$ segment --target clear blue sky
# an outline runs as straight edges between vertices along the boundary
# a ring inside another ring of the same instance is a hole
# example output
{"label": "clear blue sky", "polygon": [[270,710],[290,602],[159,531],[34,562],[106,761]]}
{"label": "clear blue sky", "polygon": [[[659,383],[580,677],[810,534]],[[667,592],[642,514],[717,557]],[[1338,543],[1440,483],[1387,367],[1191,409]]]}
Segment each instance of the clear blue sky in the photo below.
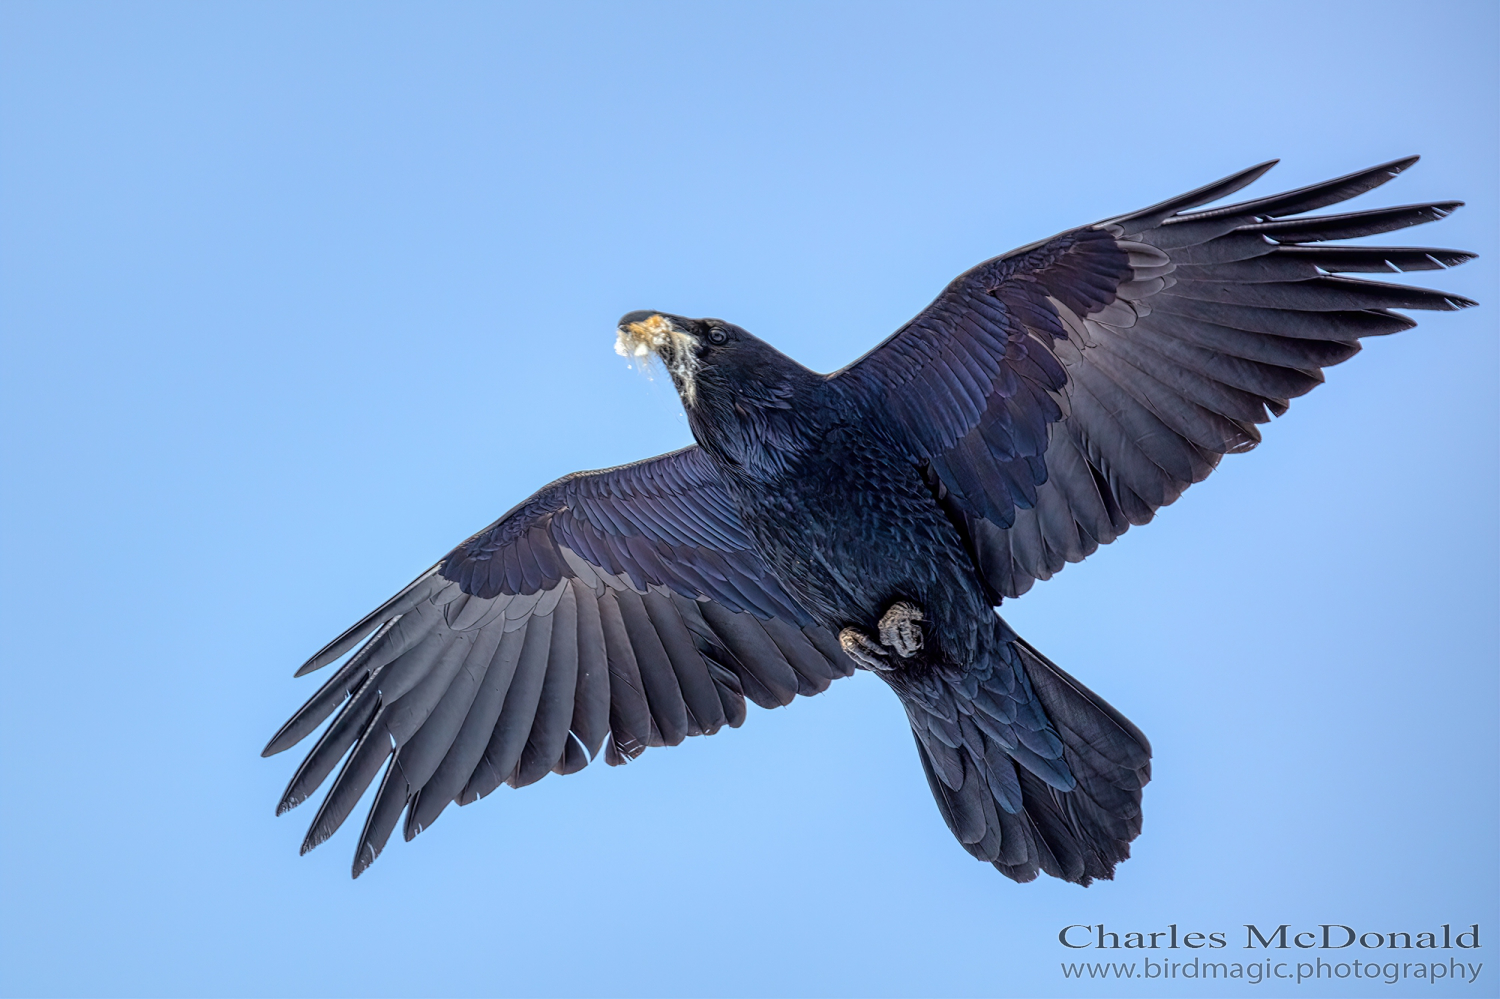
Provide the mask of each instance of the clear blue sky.
{"label": "clear blue sky", "polygon": [[[0,700],[0,990],[13,995],[1209,995],[1201,982],[1085,986],[1062,980],[1059,928],[1242,930],[1245,922],[1411,930],[1482,923],[1486,969],[1477,985],[1381,984],[1379,995],[1494,995],[1497,921],[1497,24],[1493,3],[1155,4],[90,4],[0,5],[0,406],[4,410],[4,696]],[[862,354],[973,262],[1066,228],[1142,206],[1272,156],[1284,161],[1256,191],[1308,183],[1415,151],[1424,162],[1360,206],[1458,197],[1470,207],[1402,238],[1482,253],[1463,269],[1418,277],[1484,303],[1370,346],[1177,506],[1004,610],[1017,630],[1127,713],[1155,744],[1144,833],[1113,884],[1010,883],[957,848],[931,803],[898,702],[868,675],[719,735],[455,808],[411,845],[397,841],[359,882],[347,876],[358,822],[306,859],[296,854],[310,810],[272,817],[295,754],[260,760],[261,745],[317,683],[290,674],[307,655],[470,533],[556,475],[664,452],[690,439],[670,386],[635,375],[611,350],[615,317],[640,307],[730,318],[822,371]],[[1371,995],[1369,983],[1225,988],[1224,995]]]}

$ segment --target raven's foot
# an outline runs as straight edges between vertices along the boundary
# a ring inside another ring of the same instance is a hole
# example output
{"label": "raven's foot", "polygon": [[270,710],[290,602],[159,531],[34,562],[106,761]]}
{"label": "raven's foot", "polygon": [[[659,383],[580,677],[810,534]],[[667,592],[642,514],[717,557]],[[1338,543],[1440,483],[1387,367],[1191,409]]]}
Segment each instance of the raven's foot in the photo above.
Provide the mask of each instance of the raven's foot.
{"label": "raven's foot", "polygon": [[867,669],[884,672],[897,668],[887,657],[887,651],[863,632],[851,627],[846,627],[838,635],[839,642],[845,653],[859,665]]}
{"label": "raven's foot", "polygon": [[909,658],[922,648],[923,640],[920,623],[926,619],[920,609],[910,602],[898,601],[889,608],[879,623],[879,635],[881,644],[892,649],[902,658]]}

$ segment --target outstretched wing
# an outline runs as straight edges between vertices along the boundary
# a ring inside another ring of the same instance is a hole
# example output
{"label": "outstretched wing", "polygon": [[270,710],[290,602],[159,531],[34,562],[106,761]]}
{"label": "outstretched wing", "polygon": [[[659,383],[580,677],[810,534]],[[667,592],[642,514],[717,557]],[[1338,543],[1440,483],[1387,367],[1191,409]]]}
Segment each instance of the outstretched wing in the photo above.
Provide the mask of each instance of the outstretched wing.
{"label": "outstretched wing", "polygon": [[263,756],[294,746],[340,709],[298,769],[278,806],[278,815],[305,801],[348,753],[309,830],[302,852],[315,848],[337,830],[384,765],[385,772],[359,841],[353,869],[357,877],[380,853],[404,808],[407,840],[432,823],[451,800],[467,805],[505,783],[517,788],[551,773],[577,772],[607,743],[606,762],[618,765],[653,747],[743,723],[746,697],[765,708],[821,691],[854,668],[837,644],[777,583],[754,552],[713,466],[695,446],[645,461],[557,480],[476,535],[310,659],[298,676],[354,653],[272,739]]}
{"label": "outstretched wing", "polygon": [[1390,309],[1459,309],[1475,303],[1443,292],[1334,275],[1435,269],[1460,264],[1474,255],[1443,249],[1319,244],[1398,229],[1445,217],[1461,203],[1446,202],[1334,215],[1301,215],[1376,188],[1416,162],[1412,157],[1287,193],[1207,211],[1188,212],[1243,188],[1275,164],[1263,164],[1148,209],[1069,232],[983,263],[956,279],[929,307],[876,349],[832,378],[876,418],[884,418],[969,533],[975,556],[996,597],[1014,596],[1139,524],[1210,473],[1223,455],[1255,447],[1261,424],[1322,381],[1321,369],[1356,354],[1360,338],[1408,329],[1416,322]]}

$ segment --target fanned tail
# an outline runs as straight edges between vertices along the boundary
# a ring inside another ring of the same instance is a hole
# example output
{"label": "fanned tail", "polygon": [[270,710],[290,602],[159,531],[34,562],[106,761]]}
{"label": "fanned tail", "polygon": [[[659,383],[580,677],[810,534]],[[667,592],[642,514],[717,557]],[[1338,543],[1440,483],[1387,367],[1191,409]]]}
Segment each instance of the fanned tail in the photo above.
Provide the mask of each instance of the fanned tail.
{"label": "fanned tail", "polygon": [[1016,635],[997,617],[993,636],[974,665],[961,672],[939,666],[885,674],[907,709],[925,774],[944,820],[966,850],[1018,882],[1032,881],[1040,872],[1085,886],[1097,878],[1112,879],[1115,865],[1129,856],[1129,843],[1141,832],[1141,791],[1150,778],[1150,746],[1144,735],[1119,712]]}

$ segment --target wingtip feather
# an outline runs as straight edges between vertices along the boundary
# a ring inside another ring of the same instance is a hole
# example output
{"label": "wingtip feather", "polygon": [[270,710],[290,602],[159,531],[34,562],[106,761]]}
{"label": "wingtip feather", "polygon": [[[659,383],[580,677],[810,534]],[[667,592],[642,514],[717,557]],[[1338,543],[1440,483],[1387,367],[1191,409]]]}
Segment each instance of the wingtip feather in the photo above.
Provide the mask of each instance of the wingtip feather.
{"label": "wingtip feather", "polygon": [[1126,225],[1130,223],[1158,222],[1175,213],[1223,199],[1251,184],[1279,163],[1279,159],[1272,159],[1244,169],[1201,187],[1142,209],[1106,220],[1098,225]]}
{"label": "wingtip feather", "polygon": [[376,849],[370,844],[366,843],[362,845],[352,864],[351,871],[351,879],[357,879],[367,870],[371,867],[380,854],[380,850]]}

